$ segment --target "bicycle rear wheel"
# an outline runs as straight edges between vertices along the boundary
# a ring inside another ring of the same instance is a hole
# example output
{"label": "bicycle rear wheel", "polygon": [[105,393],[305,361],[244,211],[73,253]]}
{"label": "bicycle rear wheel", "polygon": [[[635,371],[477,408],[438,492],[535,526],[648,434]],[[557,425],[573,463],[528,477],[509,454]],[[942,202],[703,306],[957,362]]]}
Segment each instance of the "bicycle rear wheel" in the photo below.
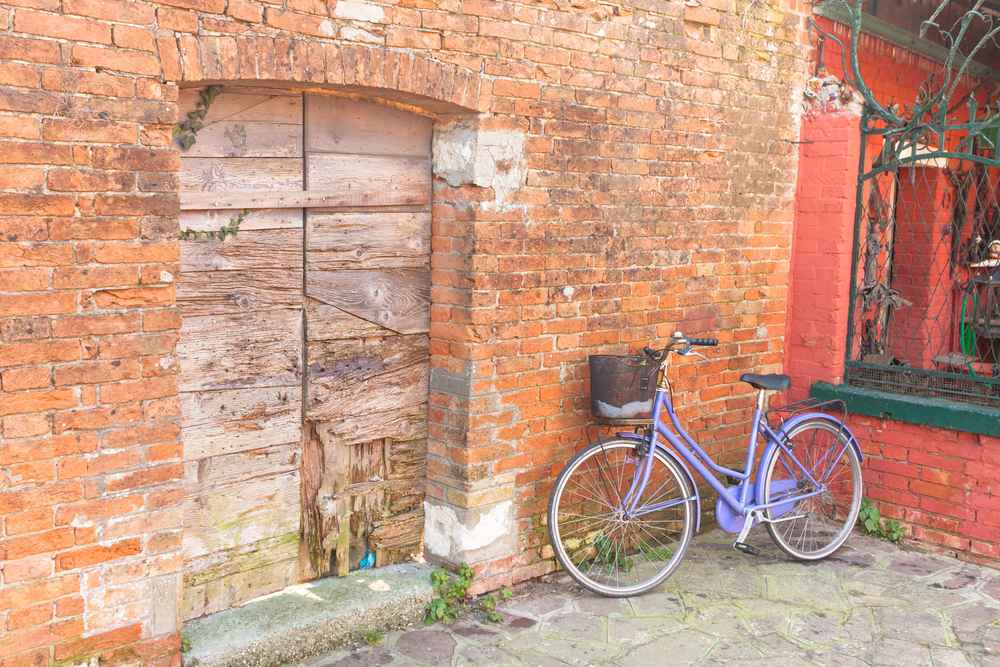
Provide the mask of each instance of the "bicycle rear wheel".
{"label": "bicycle rear wheel", "polygon": [[764,481],[765,503],[780,501],[784,497],[807,493],[817,488],[801,468],[807,469],[814,480],[827,488],[825,492],[802,500],[776,506],[765,511],[768,519],[767,528],[771,537],[781,549],[796,559],[809,561],[824,559],[842,546],[853,530],[862,500],[862,479],[859,457],[844,431],[835,423],[824,419],[811,419],[793,428],[788,434],[789,444],[796,460],[780,447],[774,449],[767,464]]}
{"label": "bicycle rear wheel", "polygon": [[631,517],[621,509],[637,472],[645,462],[638,454],[636,441],[612,440],[592,445],[573,458],[558,478],[549,502],[548,523],[550,540],[560,564],[580,584],[591,591],[610,597],[626,597],[646,592],[663,582],[680,564],[694,531],[695,504],[687,475],[664,452],[656,451],[647,484],[637,501],[635,514]]}

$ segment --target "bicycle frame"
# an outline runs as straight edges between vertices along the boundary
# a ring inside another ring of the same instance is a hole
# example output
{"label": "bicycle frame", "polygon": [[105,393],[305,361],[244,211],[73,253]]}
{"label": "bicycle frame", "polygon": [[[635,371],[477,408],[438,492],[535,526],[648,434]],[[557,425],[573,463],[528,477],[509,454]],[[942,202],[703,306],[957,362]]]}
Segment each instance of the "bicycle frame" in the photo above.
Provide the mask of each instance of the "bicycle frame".
{"label": "bicycle frame", "polygon": [[[826,489],[798,459],[782,434],[786,429],[772,430],[765,417],[764,393],[760,394],[754,411],[744,470],[739,471],[717,464],[711,457],[683,428],[671,402],[667,383],[664,378],[655,394],[649,448],[641,465],[637,466],[629,489],[622,501],[622,510],[626,516],[634,517],[661,510],[697,499],[698,490],[694,489],[694,496],[637,507],[648,483],[653,461],[653,454],[657,448],[666,451],[661,439],[666,441],[719,495],[720,499],[739,517],[757,517],[761,511],[778,509],[777,515],[790,511],[799,501],[824,493]],[[812,484],[813,490],[802,493],[793,493],[767,503],[763,502],[765,495],[763,485],[764,467],[774,449],[779,447]],[[842,423],[825,413],[815,412],[798,415],[794,423],[817,417],[836,423],[848,436],[836,457],[823,467],[825,472],[832,469],[851,445],[861,452],[856,440]],[[764,437],[766,448],[756,477],[753,472],[758,437]],[[739,480],[736,497],[731,493],[732,489],[719,480],[716,474]],[[665,410],[674,430],[667,427],[661,419]]]}

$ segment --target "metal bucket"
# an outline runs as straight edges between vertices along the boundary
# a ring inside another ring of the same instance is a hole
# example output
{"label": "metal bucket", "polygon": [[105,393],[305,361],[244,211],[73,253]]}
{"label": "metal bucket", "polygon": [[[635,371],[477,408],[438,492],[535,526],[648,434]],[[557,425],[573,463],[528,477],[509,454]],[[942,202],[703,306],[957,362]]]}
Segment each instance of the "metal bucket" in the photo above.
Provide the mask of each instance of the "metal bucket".
{"label": "metal bucket", "polygon": [[652,419],[653,402],[659,365],[643,355],[589,355],[591,411],[593,416],[602,421],[609,422],[633,422],[637,420],[648,421]]}

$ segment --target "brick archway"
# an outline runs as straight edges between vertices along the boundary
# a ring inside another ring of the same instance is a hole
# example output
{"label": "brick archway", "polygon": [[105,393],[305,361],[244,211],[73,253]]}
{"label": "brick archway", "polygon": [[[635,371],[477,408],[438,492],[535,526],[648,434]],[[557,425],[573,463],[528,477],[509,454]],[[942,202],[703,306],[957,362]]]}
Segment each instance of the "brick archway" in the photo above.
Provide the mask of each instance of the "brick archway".
{"label": "brick archway", "polygon": [[[468,462],[469,434],[476,344],[483,336],[472,324],[471,250],[475,245],[476,220],[492,220],[523,180],[523,127],[478,113],[489,108],[491,85],[478,73],[411,53],[352,45],[316,44],[307,41],[264,38],[195,37],[186,35],[159,45],[166,77],[185,87],[215,84],[326,91],[410,109],[435,118],[433,219],[435,240],[447,237],[444,243],[435,243],[432,258],[431,362],[426,536],[429,556],[451,562],[509,563],[517,551],[513,473],[483,480]],[[510,581],[509,567],[502,565],[500,579]]]}
{"label": "brick archway", "polygon": [[490,104],[490,86],[483,86],[482,74],[410,52],[348,44],[318,43],[312,40],[257,36],[253,37],[210,36],[182,34],[176,37],[161,37],[157,43],[164,77],[170,83],[189,84],[225,81],[233,83],[319,85],[364,89],[376,95],[414,105],[434,113],[466,113],[489,110]]}

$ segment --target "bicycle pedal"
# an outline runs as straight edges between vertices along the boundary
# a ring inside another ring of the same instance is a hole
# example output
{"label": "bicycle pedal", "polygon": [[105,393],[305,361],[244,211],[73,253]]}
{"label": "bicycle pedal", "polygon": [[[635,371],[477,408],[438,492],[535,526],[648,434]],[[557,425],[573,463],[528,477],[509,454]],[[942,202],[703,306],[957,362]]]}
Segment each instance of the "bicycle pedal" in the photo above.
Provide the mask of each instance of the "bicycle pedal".
{"label": "bicycle pedal", "polygon": [[755,547],[747,543],[738,541],[733,543],[734,550],[739,551],[748,555],[755,556],[760,554],[759,550]]}

